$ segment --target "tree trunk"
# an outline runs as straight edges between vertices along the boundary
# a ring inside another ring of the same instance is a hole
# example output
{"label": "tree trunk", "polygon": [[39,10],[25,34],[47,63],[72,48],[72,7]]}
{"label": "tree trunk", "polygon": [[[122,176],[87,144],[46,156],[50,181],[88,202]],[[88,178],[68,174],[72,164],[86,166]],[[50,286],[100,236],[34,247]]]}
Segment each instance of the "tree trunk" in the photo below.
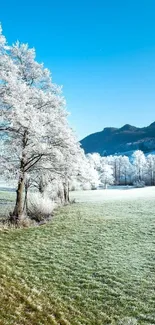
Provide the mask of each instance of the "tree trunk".
{"label": "tree trunk", "polygon": [[121,175],[120,177],[121,174],[120,167],[119,165],[118,174],[118,185],[120,185],[120,181]]}
{"label": "tree trunk", "polygon": [[70,202],[70,198],[69,193],[70,190],[69,185],[69,181],[68,183],[68,202]]}
{"label": "tree trunk", "polygon": [[25,195],[24,199],[23,212],[25,212],[27,215],[28,207],[28,186],[29,185],[25,184]]}
{"label": "tree trunk", "polygon": [[40,181],[39,186],[38,188],[40,193],[43,194],[44,192],[44,187],[42,181]]}
{"label": "tree trunk", "polygon": [[67,191],[65,185],[64,188],[64,202],[67,203]]}
{"label": "tree trunk", "polygon": [[127,174],[125,170],[125,187],[127,184]]}
{"label": "tree trunk", "polygon": [[138,181],[141,181],[141,169],[139,167],[138,177],[139,177]]}
{"label": "tree trunk", "polygon": [[115,185],[117,185],[117,166],[115,161],[114,168],[114,173],[115,177],[114,175],[115,179]]}
{"label": "tree trunk", "polygon": [[24,178],[23,176],[21,177],[20,178],[18,182],[18,187],[16,193],[16,202],[14,210],[13,215],[17,217],[17,220],[19,220],[23,212],[23,204],[22,199],[24,187]]}
{"label": "tree trunk", "polygon": [[16,194],[16,202],[15,207],[13,213],[13,214],[16,218],[17,222],[17,225],[21,217],[23,212],[23,200],[22,200],[24,188],[25,169],[25,155],[24,150],[27,144],[27,140],[28,132],[29,131],[25,130],[23,136],[22,143],[23,141],[23,148],[22,157],[20,161],[19,177],[17,189]]}
{"label": "tree trunk", "polygon": [[64,202],[67,203],[69,202],[69,190],[68,185],[67,187],[65,183],[64,185]]}

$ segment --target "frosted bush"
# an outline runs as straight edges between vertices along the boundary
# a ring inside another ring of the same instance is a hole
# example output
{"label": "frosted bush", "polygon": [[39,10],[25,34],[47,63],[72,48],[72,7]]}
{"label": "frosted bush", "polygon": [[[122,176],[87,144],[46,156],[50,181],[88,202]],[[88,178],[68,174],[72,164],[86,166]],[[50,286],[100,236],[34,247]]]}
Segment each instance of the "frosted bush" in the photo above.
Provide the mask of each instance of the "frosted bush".
{"label": "frosted bush", "polygon": [[62,182],[55,180],[48,184],[48,185],[46,189],[46,194],[51,201],[54,201],[58,203],[62,203],[64,198],[63,195],[63,186]]}
{"label": "frosted bush", "polygon": [[42,195],[41,193],[37,192],[35,193],[30,193],[28,199],[28,208],[30,216],[37,221],[40,221],[47,217],[51,215],[53,211],[56,206],[55,202],[54,202],[46,195]]}
{"label": "frosted bush", "polygon": [[18,223],[18,227],[29,227],[33,225],[34,225],[32,220],[27,216],[23,214],[20,219]]}
{"label": "frosted bush", "polygon": [[143,181],[136,181],[132,184],[137,188],[141,188],[145,187],[145,182]]}
{"label": "frosted bush", "polygon": [[85,190],[90,190],[91,189],[91,185],[88,181],[86,184],[85,182],[82,186],[82,189]]}
{"label": "frosted bush", "polygon": [[97,188],[96,184],[91,184],[91,190],[97,190]]}
{"label": "frosted bush", "polygon": [[79,182],[75,179],[75,180],[72,181],[70,185],[70,191],[76,191],[81,190],[81,186]]}

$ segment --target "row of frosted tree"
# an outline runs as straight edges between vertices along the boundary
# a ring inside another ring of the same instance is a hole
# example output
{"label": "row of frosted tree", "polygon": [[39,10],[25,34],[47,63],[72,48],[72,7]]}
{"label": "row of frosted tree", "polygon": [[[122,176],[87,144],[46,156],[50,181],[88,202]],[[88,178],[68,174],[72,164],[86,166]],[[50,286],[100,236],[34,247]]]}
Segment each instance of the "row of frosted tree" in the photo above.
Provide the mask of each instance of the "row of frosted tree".
{"label": "row of frosted tree", "polygon": [[[155,185],[155,155],[150,154],[146,157],[142,151],[138,150],[133,153],[133,154],[130,158],[126,156],[114,156],[102,157],[97,153],[87,155],[87,159],[90,166],[91,170],[94,170],[92,177],[91,184],[91,188],[98,188],[98,186],[102,186],[106,188],[109,185],[133,185],[139,187],[147,185],[150,186]],[[90,183],[84,181],[83,186],[84,189],[90,188]],[[77,186],[78,188],[78,185],[73,184],[73,188]]]}
{"label": "row of frosted tree", "polygon": [[[69,201],[69,185],[72,180],[78,178],[79,182],[86,177],[88,181],[87,165],[88,163],[82,150],[74,134],[67,121],[67,114],[65,100],[62,95],[61,88],[53,83],[51,75],[49,70],[44,68],[44,64],[39,64],[36,60],[35,50],[29,48],[27,44],[22,44],[17,42],[9,47],[0,27],[0,142],[0,177],[8,182],[13,180],[16,184],[16,199],[14,209],[11,214],[18,220],[29,211],[29,201],[32,196],[31,189],[39,193],[36,206],[40,205],[41,200],[45,207],[50,206],[49,200],[56,201],[63,203]],[[45,192],[48,197],[45,201]]]}

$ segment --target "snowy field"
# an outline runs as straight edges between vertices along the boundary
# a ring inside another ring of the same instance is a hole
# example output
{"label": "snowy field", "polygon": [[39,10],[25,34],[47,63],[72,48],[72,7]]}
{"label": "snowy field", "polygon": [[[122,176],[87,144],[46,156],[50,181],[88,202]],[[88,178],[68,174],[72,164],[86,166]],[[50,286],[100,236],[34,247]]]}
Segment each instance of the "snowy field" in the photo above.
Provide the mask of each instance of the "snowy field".
{"label": "snowy field", "polygon": [[114,188],[103,190],[77,191],[71,192],[70,196],[71,198],[76,200],[76,202],[100,202],[112,200],[132,200],[143,199],[147,200],[155,198],[155,187],[135,188],[125,187],[122,187],[118,188]]}

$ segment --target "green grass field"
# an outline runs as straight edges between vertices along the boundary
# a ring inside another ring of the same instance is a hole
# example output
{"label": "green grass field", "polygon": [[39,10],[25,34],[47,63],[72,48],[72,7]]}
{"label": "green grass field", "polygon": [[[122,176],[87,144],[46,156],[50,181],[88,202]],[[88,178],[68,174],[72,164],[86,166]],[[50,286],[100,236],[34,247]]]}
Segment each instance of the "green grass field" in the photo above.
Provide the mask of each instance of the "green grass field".
{"label": "green grass field", "polygon": [[[133,198],[121,197],[114,198],[109,191],[110,199],[104,199],[104,191],[96,194],[92,190],[92,194],[84,192],[77,195],[85,201],[67,206],[58,211],[52,222],[44,226],[26,229],[10,230],[0,230],[0,324],[5,325],[80,325],[137,324],[146,324],[151,325],[155,324],[155,199],[151,196],[147,198],[139,196]],[[93,201],[93,197],[103,196],[100,200]],[[91,200],[87,197],[92,195]],[[132,319],[130,323],[128,317]]]}

